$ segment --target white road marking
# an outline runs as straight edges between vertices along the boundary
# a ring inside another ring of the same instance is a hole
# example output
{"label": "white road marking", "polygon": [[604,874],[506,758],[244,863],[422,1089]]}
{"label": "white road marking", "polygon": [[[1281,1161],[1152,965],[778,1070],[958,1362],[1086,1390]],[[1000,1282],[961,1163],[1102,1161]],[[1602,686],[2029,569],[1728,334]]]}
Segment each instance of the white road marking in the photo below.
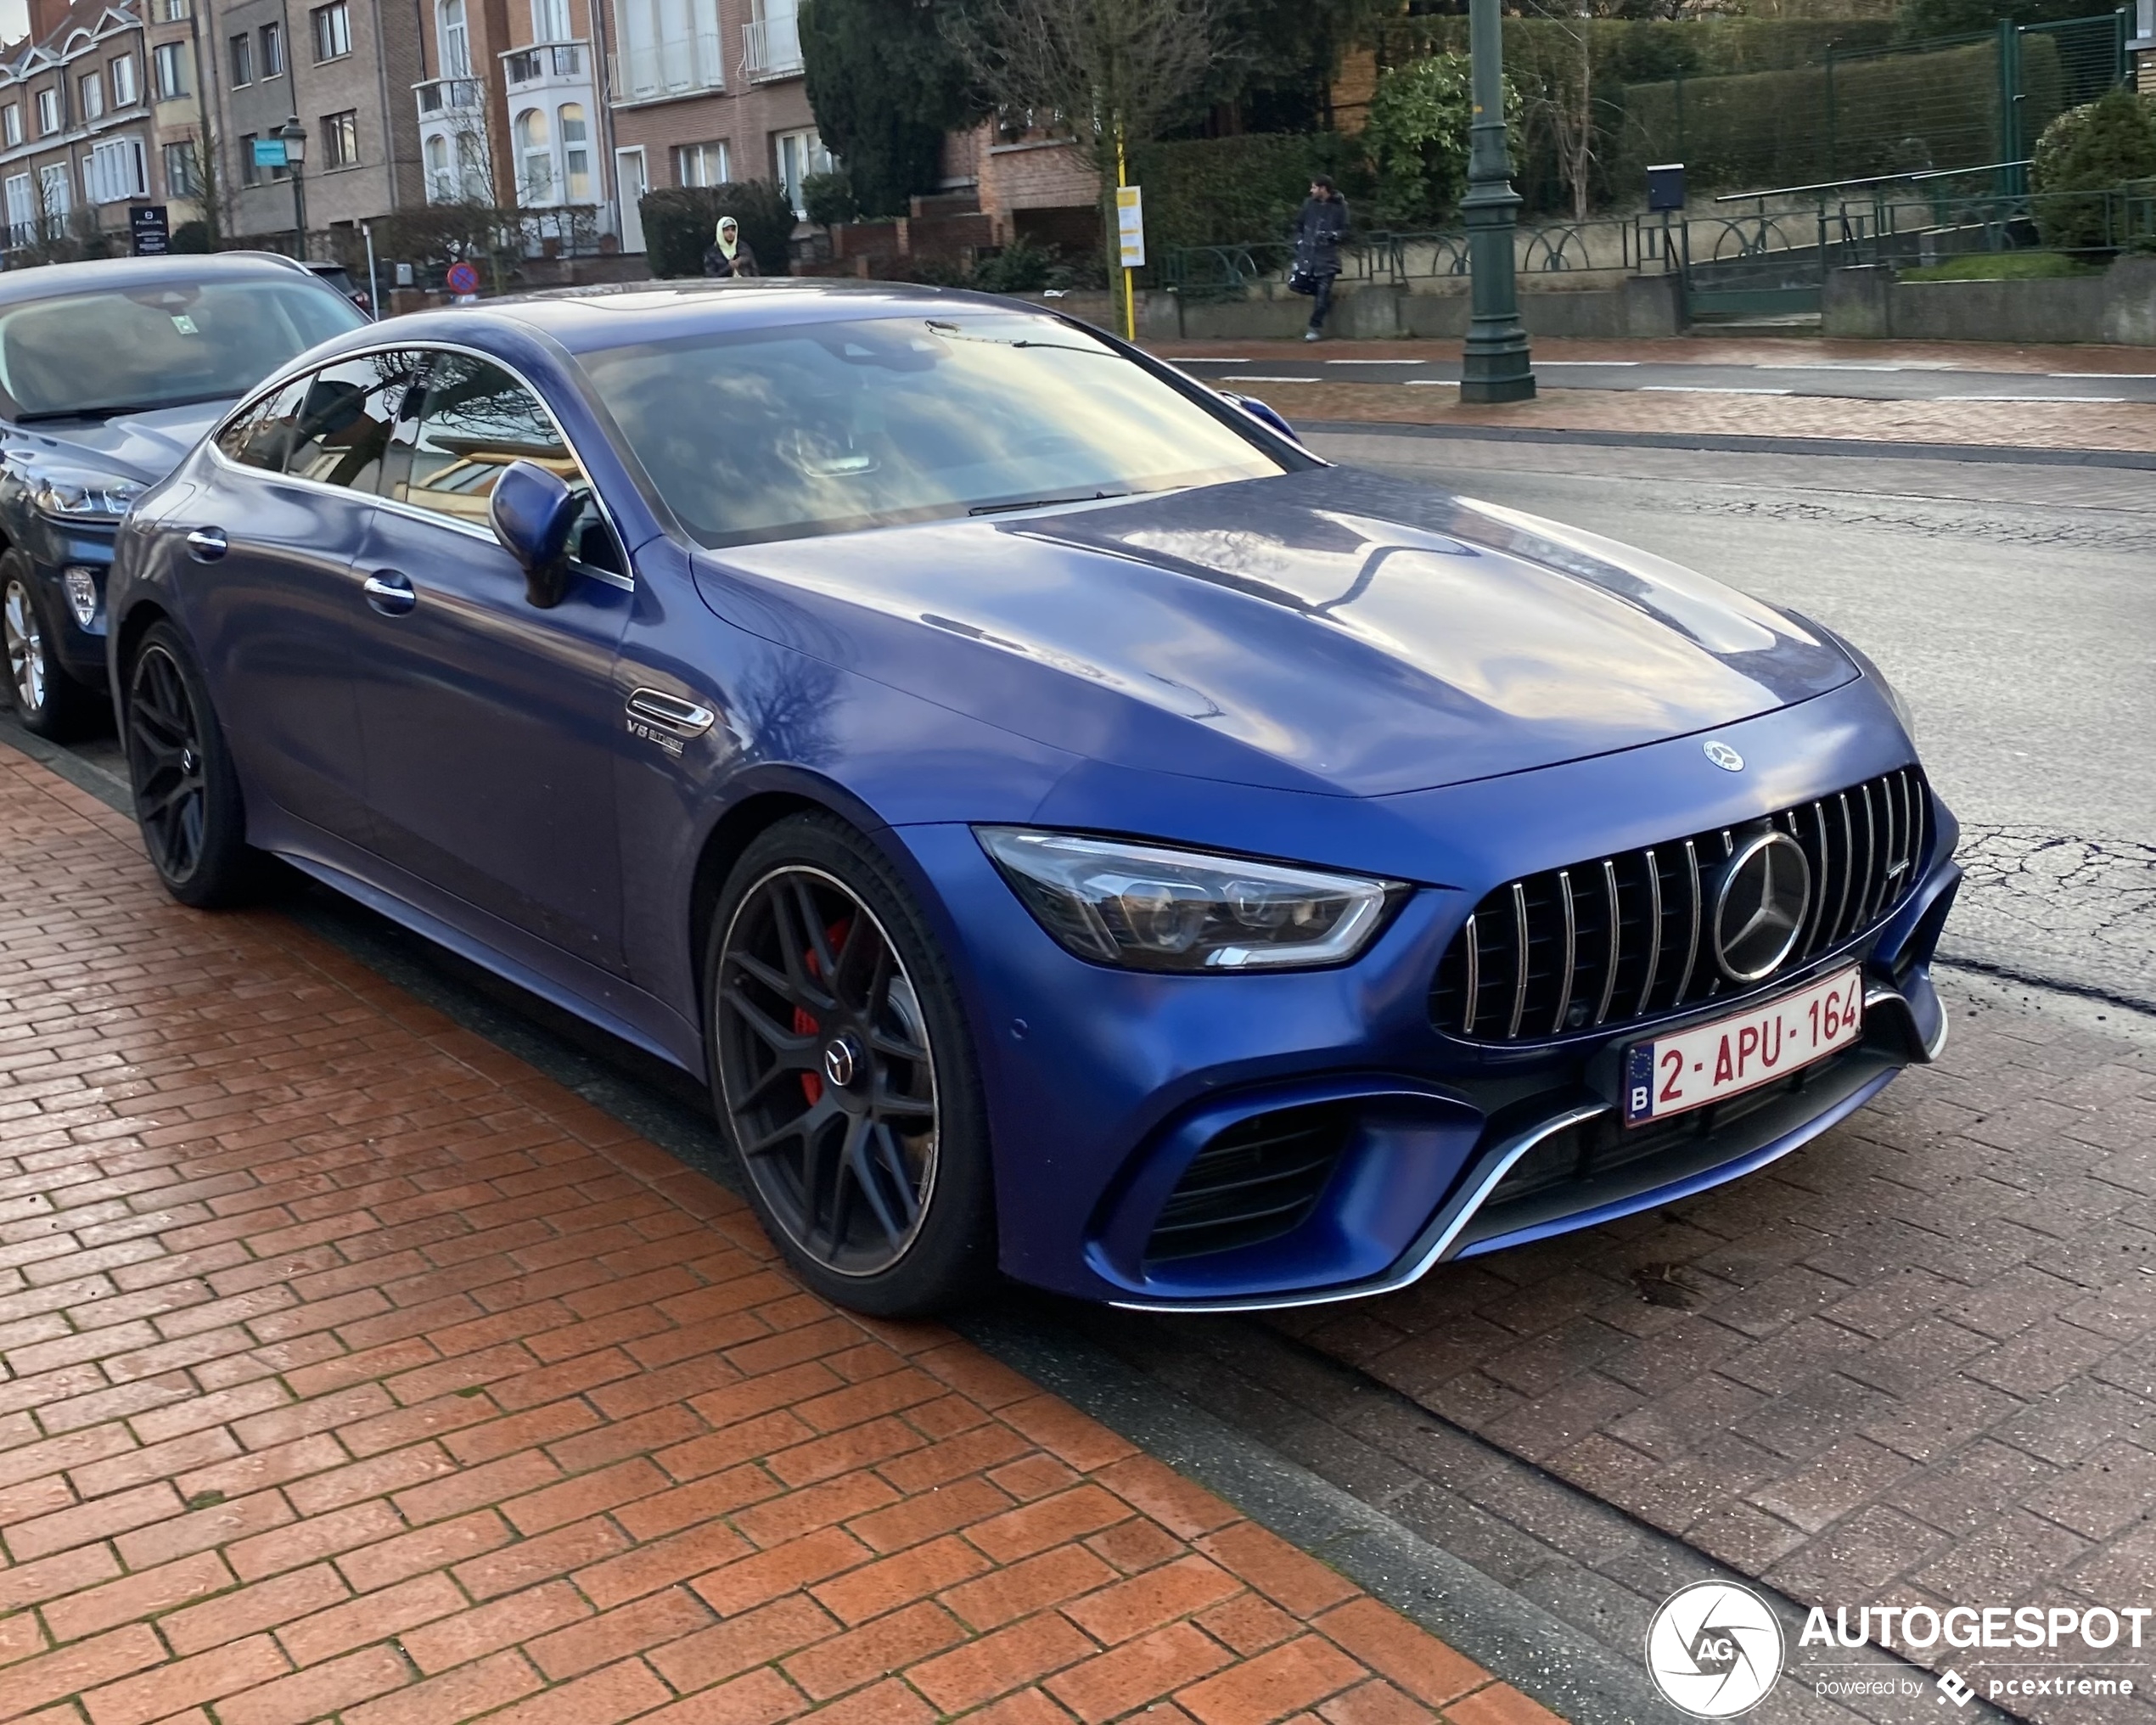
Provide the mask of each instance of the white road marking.
{"label": "white road marking", "polygon": [[1569,368],[1597,367],[1601,368],[1636,368],[1643,362],[1636,361],[1597,360],[1545,360],[1540,362],[1546,368],[1562,367]]}
{"label": "white road marking", "polygon": [[1220,380],[1230,382],[1267,384],[1297,383],[1316,383],[1322,380],[1315,377],[1243,374],[1228,376]]}
{"label": "white road marking", "polygon": [[1717,395],[1787,396],[1795,393],[1794,390],[1777,388],[1734,387],[1686,385],[1642,385],[1642,392],[1694,393]]}
{"label": "white road marking", "polygon": [[1441,379],[1416,379],[1403,380],[1403,386],[1434,386],[1459,388],[1459,380]]}
{"label": "white road marking", "polygon": [[2058,373],[2043,374],[2052,379],[2098,379],[2107,381],[2130,380],[2156,380],[2156,374],[2127,374],[2084,372],[2072,373]]}
{"label": "white road marking", "polygon": [[1986,394],[1942,395],[1931,399],[1935,401],[1955,402],[2004,402],[2097,404],[2123,404],[2126,398],[2114,396]]}
{"label": "white road marking", "polygon": [[1418,358],[1330,358],[1322,362],[1330,365],[1412,365],[1430,362]]}
{"label": "white road marking", "polygon": [[1811,370],[1893,373],[1914,368],[1899,364],[1822,361],[1797,362],[1760,362],[1751,365],[1749,368],[1771,371]]}

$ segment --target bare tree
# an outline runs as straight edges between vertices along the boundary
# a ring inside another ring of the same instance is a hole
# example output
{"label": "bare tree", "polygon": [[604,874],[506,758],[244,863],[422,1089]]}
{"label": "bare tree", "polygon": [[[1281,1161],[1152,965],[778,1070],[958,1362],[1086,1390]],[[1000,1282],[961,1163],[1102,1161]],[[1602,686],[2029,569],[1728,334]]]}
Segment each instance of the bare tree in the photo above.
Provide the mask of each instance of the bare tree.
{"label": "bare tree", "polygon": [[1064,131],[1102,182],[1103,207],[1109,206],[1119,151],[1159,137],[1182,112],[1221,55],[1223,31],[1218,0],[975,0],[952,13],[946,28],[972,78],[1011,129]]}

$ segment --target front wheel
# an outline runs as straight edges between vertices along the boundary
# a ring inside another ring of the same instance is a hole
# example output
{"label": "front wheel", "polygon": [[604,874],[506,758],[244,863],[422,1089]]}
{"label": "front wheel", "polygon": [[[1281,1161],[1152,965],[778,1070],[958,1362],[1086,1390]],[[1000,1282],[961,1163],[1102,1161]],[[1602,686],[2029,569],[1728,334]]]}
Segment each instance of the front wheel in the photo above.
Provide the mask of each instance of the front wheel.
{"label": "front wheel", "polygon": [[946,1306],[980,1285],[992,1263],[993,1201],[987,1132],[974,1054],[948,966],[895,872],[864,837],[833,817],[800,816],[781,822],[755,840],[733,870],[717,904],[706,969],[708,1031],[715,1102],[743,1166],[759,1217],[803,1281],[832,1301],[879,1316],[918,1315]]}
{"label": "front wheel", "polygon": [[92,692],[76,682],[56,661],[52,634],[38,606],[31,576],[20,553],[13,551],[0,559],[0,639],[4,641],[8,688],[18,717],[28,731],[53,740],[65,740],[84,728],[96,704]]}
{"label": "front wheel", "polygon": [[137,818],[150,860],[169,894],[183,903],[203,908],[235,902],[248,896],[257,882],[262,857],[246,845],[244,811],[235,770],[202,680],[183,640],[169,622],[160,621],[148,629],[125,671],[124,737]]}

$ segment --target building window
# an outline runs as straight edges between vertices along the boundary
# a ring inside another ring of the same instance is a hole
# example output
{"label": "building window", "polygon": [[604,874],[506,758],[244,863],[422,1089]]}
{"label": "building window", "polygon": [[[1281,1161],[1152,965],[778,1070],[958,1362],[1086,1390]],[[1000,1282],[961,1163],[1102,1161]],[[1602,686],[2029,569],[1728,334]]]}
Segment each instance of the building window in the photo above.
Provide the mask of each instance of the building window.
{"label": "building window", "polygon": [[356,110],[346,110],[337,114],[323,116],[320,122],[323,165],[326,170],[357,166],[359,157]]}
{"label": "building window", "polygon": [[164,101],[184,97],[189,93],[184,44],[175,42],[159,45],[152,50],[154,86],[158,100]]}
{"label": "building window", "polygon": [[593,202],[587,125],[583,106],[580,103],[562,105],[558,115],[563,152],[564,197],[570,205]]}
{"label": "building window", "polygon": [[801,184],[809,175],[830,172],[834,161],[813,129],[772,134],[777,175],[798,217],[806,216]]}
{"label": "building window", "polygon": [[92,202],[107,204],[146,195],[142,143],[135,138],[112,138],[96,143],[85,166],[86,185]]}
{"label": "building window", "polygon": [[2156,0],[2138,0],[2136,47],[2156,48]]}
{"label": "building window", "polygon": [[247,34],[242,33],[231,37],[229,42],[229,55],[232,82],[234,87],[243,87],[253,81],[253,61],[251,39]]}
{"label": "building window", "polygon": [[284,55],[280,23],[272,22],[262,25],[259,31],[262,76],[267,79],[281,76],[284,70]]}
{"label": "building window", "polygon": [[195,144],[191,139],[164,145],[161,153],[166,195],[175,199],[197,199],[201,194],[201,177]]}
{"label": "building window", "polygon": [[457,189],[450,172],[448,140],[437,132],[426,138],[423,146],[428,200],[432,203],[446,203],[456,200]]}
{"label": "building window", "polygon": [[156,21],[166,23],[186,21],[191,15],[190,0],[157,0]]}
{"label": "building window", "polygon": [[132,54],[115,59],[109,65],[115,108],[124,108],[135,104],[139,98],[137,65]]}
{"label": "building window", "polygon": [[27,244],[37,237],[37,207],[31,175],[25,172],[7,177],[4,187],[6,215],[8,229],[8,244],[12,246]]}
{"label": "building window", "polygon": [[42,212],[48,222],[55,222],[69,215],[72,202],[71,187],[67,166],[64,164],[49,164],[39,170],[39,189]]}
{"label": "building window", "polygon": [[572,34],[569,14],[568,0],[532,0],[533,42],[542,43],[569,41]]}
{"label": "building window", "polygon": [[78,81],[79,101],[79,117],[86,124],[99,119],[104,111],[102,76],[94,72],[82,76]]}
{"label": "building window", "polygon": [[340,58],[351,53],[349,10],[345,0],[334,0],[333,3],[316,8],[311,13],[315,59],[317,63]]}
{"label": "building window", "polygon": [[40,136],[53,136],[61,130],[59,92],[56,87],[49,87],[36,92],[36,100]]}
{"label": "building window", "polygon": [[241,181],[244,185],[253,186],[261,183],[261,171],[255,160],[254,149],[258,134],[246,133],[238,139]]}
{"label": "building window", "polygon": [[553,201],[553,161],[547,121],[543,110],[530,109],[518,114],[514,124],[518,164],[523,201],[535,204],[547,204]]}
{"label": "building window", "polygon": [[468,78],[471,70],[464,0],[441,0],[437,13],[441,59],[445,78]]}
{"label": "building window", "polygon": [[11,104],[0,110],[0,138],[7,147],[18,146],[25,141],[21,109],[19,104]]}
{"label": "building window", "polygon": [[677,146],[674,151],[676,184],[685,187],[708,187],[726,183],[730,177],[727,143],[722,140]]}

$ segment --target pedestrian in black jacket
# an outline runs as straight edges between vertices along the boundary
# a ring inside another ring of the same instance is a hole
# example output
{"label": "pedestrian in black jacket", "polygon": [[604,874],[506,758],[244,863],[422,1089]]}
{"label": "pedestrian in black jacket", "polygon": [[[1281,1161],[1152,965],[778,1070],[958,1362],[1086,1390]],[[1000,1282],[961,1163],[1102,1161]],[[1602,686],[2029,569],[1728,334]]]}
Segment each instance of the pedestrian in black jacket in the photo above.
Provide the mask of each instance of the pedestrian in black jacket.
{"label": "pedestrian in black jacket", "polygon": [[1300,211],[1294,227],[1294,250],[1291,282],[1314,298],[1305,341],[1320,340],[1324,323],[1331,307],[1333,287],[1341,268],[1340,249],[1349,227],[1348,205],[1328,177],[1319,176],[1311,181],[1309,197]]}

